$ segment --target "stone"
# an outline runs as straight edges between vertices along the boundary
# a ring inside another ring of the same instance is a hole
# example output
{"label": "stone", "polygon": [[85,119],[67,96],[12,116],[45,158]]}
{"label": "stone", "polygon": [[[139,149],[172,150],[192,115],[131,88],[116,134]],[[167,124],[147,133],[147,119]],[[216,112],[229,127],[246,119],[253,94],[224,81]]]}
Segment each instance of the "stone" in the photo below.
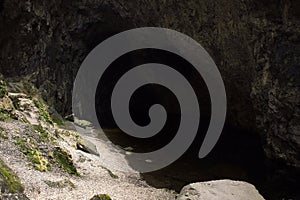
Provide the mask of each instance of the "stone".
{"label": "stone", "polygon": [[259,193],[254,186],[248,183],[240,181],[224,180],[216,180],[218,181],[201,182],[189,184],[182,189],[177,199],[178,200],[265,200]]}
{"label": "stone", "polygon": [[81,140],[76,143],[76,148],[79,150],[83,151],[87,153],[93,154],[99,156],[99,153],[96,146],[90,141],[84,138],[81,139]]}
{"label": "stone", "polygon": [[108,196],[110,195],[104,194],[101,194],[93,196],[90,200],[113,200]]}

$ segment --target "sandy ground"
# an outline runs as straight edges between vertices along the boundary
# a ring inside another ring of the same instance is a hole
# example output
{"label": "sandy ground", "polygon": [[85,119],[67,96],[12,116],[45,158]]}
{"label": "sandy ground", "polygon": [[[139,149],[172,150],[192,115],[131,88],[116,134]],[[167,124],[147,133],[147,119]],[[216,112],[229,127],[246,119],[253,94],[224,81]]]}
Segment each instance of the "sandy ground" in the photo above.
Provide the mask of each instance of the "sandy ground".
{"label": "sandy ground", "polygon": [[[101,157],[77,150],[72,147],[65,141],[59,141],[59,145],[64,147],[69,150],[71,154],[80,175],[79,177],[67,174],[60,169],[54,168],[47,172],[40,172],[32,168],[26,163],[26,159],[11,140],[12,136],[20,134],[26,134],[26,124],[16,121],[0,122],[0,126],[6,129],[9,134],[9,139],[0,142],[0,156],[4,162],[12,168],[20,178],[25,187],[25,193],[30,199],[37,200],[43,200],[90,199],[93,195],[100,194],[108,194],[114,200],[167,200],[175,199],[175,194],[165,189],[158,189],[150,186],[140,178],[139,174],[130,169],[126,164],[126,160],[117,152],[112,152],[108,146],[108,142],[100,139],[96,142],[98,151]],[[110,160],[112,165],[117,164],[127,169],[127,172],[114,170],[114,167],[106,166],[108,161],[102,162],[106,159]],[[65,184],[60,187],[49,186],[46,182],[52,181],[55,182],[65,180]],[[108,169],[110,169],[112,173],[118,177],[113,176]],[[96,138],[90,138],[92,141]]]}

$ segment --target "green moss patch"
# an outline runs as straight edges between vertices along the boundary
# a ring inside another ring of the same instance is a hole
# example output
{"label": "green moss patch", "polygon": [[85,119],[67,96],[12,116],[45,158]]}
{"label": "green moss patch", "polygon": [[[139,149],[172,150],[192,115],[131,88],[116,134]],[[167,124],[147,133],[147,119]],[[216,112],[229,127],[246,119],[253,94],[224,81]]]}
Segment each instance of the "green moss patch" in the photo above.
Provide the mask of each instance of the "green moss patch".
{"label": "green moss patch", "polygon": [[49,141],[53,141],[54,139],[54,138],[50,132],[44,128],[43,128],[41,124],[37,125],[34,125],[32,126],[34,130],[38,133],[41,139],[41,141],[45,142]]}
{"label": "green moss patch", "polygon": [[0,121],[5,121],[9,119],[11,119],[10,113],[8,111],[1,109],[0,110]]}
{"label": "green moss patch", "polygon": [[15,140],[15,144],[20,148],[22,152],[28,159],[31,163],[34,169],[35,169],[42,172],[47,171],[50,169],[50,165],[46,157],[44,157],[41,153],[36,147],[34,143],[35,143],[33,139],[34,138],[30,138],[26,139],[20,137],[16,137]]}
{"label": "green moss patch", "polygon": [[7,95],[8,91],[7,93],[7,87],[6,83],[2,80],[0,80],[0,98],[2,98]]}
{"label": "green moss patch", "polygon": [[114,179],[118,179],[119,177],[116,175],[109,169],[103,166],[101,167],[106,170],[110,176]]}
{"label": "green moss patch", "polygon": [[71,154],[65,149],[60,147],[55,147],[54,152],[53,150],[53,155],[56,162],[67,172],[74,175],[79,176],[79,172],[78,174],[76,167],[74,165]]}
{"label": "green moss patch", "polygon": [[7,138],[8,140],[8,137],[6,133],[5,129],[0,126],[0,139],[6,140]]}
{"label": "green moss patch", "polygon": [[52,121],[58,125],[59,126],[63,126],[64,125],[64,121],[62,117],[58,114],[53,114],[52,116],[51,114]]}
{"label": "green moss patch", "polygon": [[19,179],[13,171],[0,159],[0,179],[2,179],[3,180],[5,184],[8,188],[11,193],[22,193],[24,190],[24,188]]}
{"label": "green moss patch", "polygon": [[37,150],[28,150],[26,153],[27,156],[31,161],[33,165],[33,166],[36,170],[44,172],[44,171],[48,171],[50,169],[50,165],[47,159],[41,155],[41,152]]}
{"label": "green moss patch", "polygon": [[38,108],[40,117],[41,117],[45,120],[44,121],[50,124],[53,124],[52,118],[50,116],[47,110],[47,106],[46,108],[45,104],[41,103],[39,100],[35,99],[33,99],[33,102],[37,108]]}
{"label": "green moss patch", "polygon": [[93,196],[90,200],[112,200],[110,196],[106,194],[101,194]]}

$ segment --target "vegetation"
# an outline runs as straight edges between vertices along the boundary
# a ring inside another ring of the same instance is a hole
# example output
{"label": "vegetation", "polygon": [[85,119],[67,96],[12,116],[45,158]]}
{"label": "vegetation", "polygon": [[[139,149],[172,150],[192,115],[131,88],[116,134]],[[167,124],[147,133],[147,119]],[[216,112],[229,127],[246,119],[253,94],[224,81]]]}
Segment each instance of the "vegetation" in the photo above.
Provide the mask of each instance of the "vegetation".
{"label": "vegetation", "polygon": [[55,123],[59,126],[60,126],[64,125],[64,121],[62,117],[58,114],[54,114],[56,115],[51,115],[52,121]]}
{"label": "vegetation", "polygon": [[13,105],[11,101],[8,97],[4,97],[0,98],[0,121],[4,121],[11,118],[11,113],[13,109]]}
{"label": "vegetation", "polygon": [[98,194],[100,195],[96,195],[89,200],[112,200],[110,196],[106,194]]}
{"label": "vegetation", "polygon": [[42,103],[38,100],[37,99],[33,99],[33,101],[34,105],[38,108],[40,117],[41,117],[45,120],[44,121],[50,124],[53,124],[53,122],[47,110],[47,107]]}
{"label": "vegetation", "polygon": [[24,191],[24,188],[19,179],[11,169],[0,159],[0,179],[2,179],[7,187],[11,193],[20,193]]}
{"label": "vegetation", "polygon": [[11,115],[9,111],[5,110],[0,108],[0,121],[5,121],[9,119],[11,119]]}
{"label": "vegetation", "polygon": [[50,167],[50,165],[47,159],[42,156],[40,151],[36,150],[30,150],[26,152],[26,154],[31,161],[35,169],[39,171],[48,171]]}
{"label": "vegetation", "polygon": [[40,151],[36,148],[34,139],[32,138],[28,138],[26,141],[25,139],[20,137],[16,137],[15,140],[16,145],[18,145],[21,149],[22,153],[31,161],[33,167],[37,170],[42,172],[47,171],[50,169],[50,165],[47,159],[43,156],[42,155]]}
{"label": "vegetation", "polygon": [[8,139],[8,135],[7,137],[5,129],[0,126],[0,138],[3,139]]}
{"label": "vegetation", "polygon": [[44,128],[43,127],[40,123],[39,125],[34,125],[32,126],[34,130],[38,133],[41,139],[41,141],[45,142],[49,141],[53,141],[54,139],[54,138],[49,131]]}
{"label": "vegetation", "polygon": [[101,167],[106,170],[110,176],[114,179],[118,179],[119,177],[116,175],[109,169],[103,166]]}
{"label": "vegetation", "polygon": [[3,98],[6,94],[7,96],[7,86],[5,82],[1,80],[0,81],[0,98]]}
{"label": "vegetation", "polygon": [[59,147],[55,147],[54,152],[53,151],[55,161],[67,172],[70,174],[72,174],[77,176],[81,175],[77,172],[76,166],[75,168],[72,158],[70,154],[66,149]]}

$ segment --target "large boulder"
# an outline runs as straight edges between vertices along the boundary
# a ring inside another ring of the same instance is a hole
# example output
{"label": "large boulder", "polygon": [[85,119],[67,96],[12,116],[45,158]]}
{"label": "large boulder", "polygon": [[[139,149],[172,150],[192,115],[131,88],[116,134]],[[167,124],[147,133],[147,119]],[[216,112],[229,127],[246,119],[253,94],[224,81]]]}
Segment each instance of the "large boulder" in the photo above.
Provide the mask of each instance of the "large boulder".
{"label": "large boulder", "polygon": [[219,180],[217,181],[202,182],[190,184],[184,187],[181,191],[177,199],[178,200],[265,200],[259,193],[254,186],[248,183],[239,181],[225,180]]}

